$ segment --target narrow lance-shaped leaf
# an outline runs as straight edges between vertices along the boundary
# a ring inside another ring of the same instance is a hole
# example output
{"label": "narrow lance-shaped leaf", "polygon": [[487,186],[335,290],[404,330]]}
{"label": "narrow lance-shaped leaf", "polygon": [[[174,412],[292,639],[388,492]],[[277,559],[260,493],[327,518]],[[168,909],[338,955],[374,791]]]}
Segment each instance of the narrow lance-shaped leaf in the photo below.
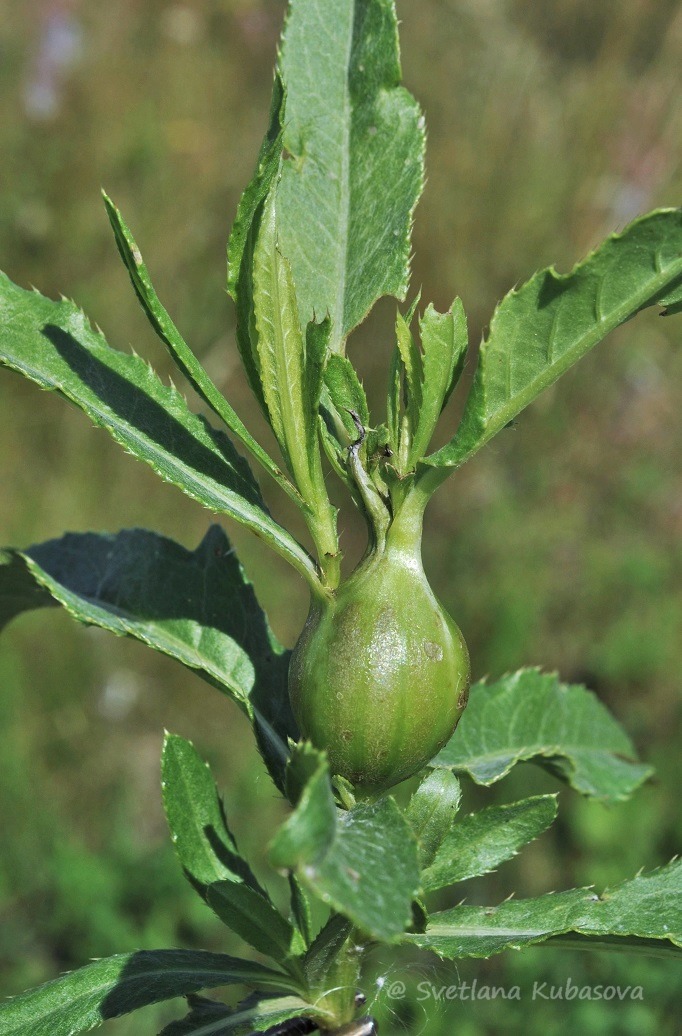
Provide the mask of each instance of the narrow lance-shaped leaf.
{"label": "narrow lance-shaped leaf", "polygon": [[682,275],[682,209],[658,210],[631,223],[622,233],[613,235],[569,273],[561,276],[552,268],[536,273],[527,283],[509,293],[498,305],[480,352],[479,362],[460,426],[453,440],[425,460],[433,466],[459,466],[510,422],[528,404],[611,331],[643,309],[662,301],[680,286]]}
{"label": "narrow lance-shaped leaf", "polygon": [[212,511],[226,514],[254,532],[301,573],[315,591],[320,590],[315,564],[298,542],[269,515],[246,461],[237,454],[228,438],[189,410],[186,402],[172,386],[166,387],[143,359],[110,348],[100,333],[94,331],[81,311],[67,299],[56,303],[34,292],[22,290],[0,273],[0,362],[29,378],[44,389],[55,390],[84,411],[96,425],[106,428],[115,440],[137,458],[145,461],[163,478]]}
{"label": "narrow lance-shaped leaf", "polygon": [[[326,758],[308,748],[303,758],[296,752],[289,767],[297,768],[302,762],[302,770],[309,776],[301,791],[295,811],[278,831],[270,846],[270,860],[275,867],[294,871],[300,881],[333,909],[343,914],[369,936],[391,941],[411,922],[411,903],[419,887],[416,840],[403,815],[391,798],[385,797],[342,814],[335,807]],[[385,877],[390,871],[391,881],[387,882]]]}
{"label": "narrow lance-shaped leaf", "polygon": [[516,763],[532,759],[583,794],[613,802],[624,800],[652,774],[651,768],[636,762],[636,753],[628,736],[594,695],[581,686],[561,684],[556,674],[544,674],[536,669],[526,669],[504,677],[495,683],[480,682],[471,689],[469,703],[451,740],[433,761],[432,765],[449,767],[460,773],[468,773],[478,784],[489,785],[506,776]]}
{"label": "narrow lance-shaped leaf", "polygon": [[578,889],[525,900],[509,900],[496,907],[459,906],[433,915],[425,933],[403,936],[404,940],[448,959],[467,957],[488,957],[503,950],[543,942],[559,935],[556,944],[579,945],[583,948],[609,948],[679,956],[682,949],[682,861],[677,860],[658,870],[639,875],[598,895],[588,889]]}
{"label": "narrow lance-shaped leaf", "polygon": [[447,832],[432,861],[422,872],[422,888],[426,891],[433,891],[492,871],[501,863],[514,857],[521,848],[548,828],[556,817],[557,804],[555,795],[544,795],[501,806],[491,806],[462,818]]}
{"label": "narrow lance-shaped leaf", "polygon": [[138,247],[120,212],[107,195],[103,192],[104,201],[120,254],[127,269],[133,286],[144,311],[152,327],[166,346],[181,371],[203,399],[259,462],[263,467],[294,500],[299,500],[294,488],[283,473],[247,429],[232,407],[215,385],[187,344],[158,298]]}
{"label": "narrow lance-shaped leaf", "polygon": [[254,963],[204,951],[158,950],[123,954],[94,962],[78,970],[0,1004],[0,1033],[4,1036],[67,1036],[93,1028],[108,1019],[132,1012],[142,1007],[197,991],[228,984],[245,984],[276,992],[298,992],[298,986],[287,975]]}
{"label": "narrow lance-shaped leaf", "polygon": [[423,183],[424,124],[416,101],[399,85],[401,76],[394,0],[336,0],[331,18],[328,4],[316,1],[292,4],[284,31],[279,67],[286,95],[283,123],[284,145],[290,158],[283,163],[280,197],[280,244],[292,265],[303,325],[315,316],[330,313],[332,328],[331,351],[343,352],[346,337],[382,295],[391,294],[403,298],[408,286],[411,221]]}
{"label": "narrow lance-shaped leaf", "polygon": [[196,551],[189,551],[173,541],[144,530],[126,530],[115,535],[73,534],[19,551],[8,551],[1,555],[12,563],[0,565],[0,626],[25,609],[60,603],[76,620],[134,638],[182,663],[232,698],[252,721],[261,752],[278,786],[283,787],[288,738],[297,736],[287,691],[288,653],[280,646],[223,530],[213,525]]}

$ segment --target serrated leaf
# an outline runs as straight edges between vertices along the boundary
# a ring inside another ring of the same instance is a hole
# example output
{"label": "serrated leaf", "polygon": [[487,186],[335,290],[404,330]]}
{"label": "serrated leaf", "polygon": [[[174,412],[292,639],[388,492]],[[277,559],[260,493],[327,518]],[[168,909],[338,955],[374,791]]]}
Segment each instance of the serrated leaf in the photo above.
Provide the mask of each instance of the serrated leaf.
{"label": "serrated leaf", "polygon": [[292,265],[303,325],[317,314],[330,314],[332,325],[332,351],[342,353],[346,337],[381,296],[389,293],[403,299],[408,286],[411,218],[423,184],[424,124],[417,103],[401,86],[396,14],[393,0],[338,0],[330,19],[328,6],[318,0],[292,4],[283,37],[279,68],[285,87],[284,144],[289,157],[283,164],[280,192],[280,245]]}
{"label": "serrated leaf", "polygon": [[194,1003],[188,1016],[165,1027],[160,1036],[225,1036],[230,1033],[262,1032],[269,1031],[291,1019],[309,1017],[314,1012],[318,1017],[324,1012],[315,1010],[309,1003],[295,996],[275,997],[254,994],[232,1010],[224,1004],[203,1000]]}
{"label": "serrated leaf", "polygon": [[434,855],[433,862],[422,871],[422,887],[424,891],[433,891],[492,871],[501,863],[514,857],[521,848],[548,828],[556,817],[557,804],[555,795],[544,795],[501,806],[491,806],[462,818],[447,833]]}
{"label": "serrated leaf", "polygon": [[350,441],[357,439],[358,434],[356,426],[349,411],[355,411],[364,427],[369,428],[370,416],[366,396],[362,385],[353,366],[347,357],[333,353],[329,358],[324,373],[324,381],[330,400],[344,427]]}
{"label": "serrated leaf", "polygon": [[208,904],[225,924],[256,950],[284,965],[292,957],[295,946],[295,929],[279,912],[265,893],[242,883],[227,880],[213,883],[205,890]]}
{"label": "serrated leaf", "polygon": [[418,413],[407,466],[412,469],[427,451],[440,415],[461,375],[468,345],[466,318],[461,300],[456,299],[449,312],[442,314],[438,313],[432,305],[428,306],[419,323],[422,352],[422,383],[420,388]]}
{"label": "serrated leaf", "polygon": [[422,868],[428,867],[433,861],[440,845],[451,829],[458,811],[461,798],[461,789],[458,779],[447,769],[435,769],[427,775],[411,798],[406,813],[407,818],[417,839],[419,847],[419,863]]}
{"label": "serrated leaf", "polygon": [[194,552],[147,530],[125,530],[115,535],[73,534],[19,551],[3,552],[11,564],[0,565],[0,619],[6,621],[24,609],[59,602],[76,620],[136,639],[184,664],[224,693],[228,694],[252,721],[266,763],[279,787],[283,786],[288,738],[297,735],[287,691],[288,654],[271,632],[266,617],[224,532],[215,524]]}
{"label": "serrated leaf", "polygon": [[136,1010],[142,1007],[197,991],[227,984],[247,984],[278,992],[287,991],[297,992],[296,984],[286,975],[261,965],[214,953],[173,949],[128,953],[96,961],[78,970],[0,1004],[0,1035],[5,1036],[67,1036],[93,1028],[104,1021]]}
{"label": "serrated leaf", "polygon": [[265,200],[279,173],[282,153],[282,138],[280,130],[280,121],[283,98],[281,83],[276,75],[273,90],[269,129],[262,144],[255,174],[240,200],[235,221],[228,241],[228,272],[227,283],[228,291],[236,304],[237,316],[237,340],[244,368],[251,387],[266,417],[267,411],[260,378],[253,296],[253,257]]}
{"label": "serrated leaf", "polygon": [[454,735],[431,765],[451,768],[456,772],[469,774],[478,784],[489,785],[504,777],[517,762],[531,760],[541,765],[583,794],[611,802],[623,801],[652,774],[651,768],[636,762],[636,754],[630,739],[593,693],[578,685],[561,684],[556,674],[544,674],[536,669],[526,669],[506,676],[491,685],[483,681],[472,688],[468,705]]}
{"label": "serrated leaf", "polygon": [[628,949],[679,955],[682,944],[682,861],[676,860],[667,866],[639,876],[596,895],[588,889],[578,889],[525,900],[509,900],[496,907],[459,906],[433,915],[425,933],[405,935],[402,940],[433,951],[443,958],[488,957],[509,948],[543,942],[556,936],[568,944],[577,936],[582,947]]}
{"label": "serrated leaf", "polygon": [[609,237],[601,246],[567,274],[559,274],[552,268],[536,273],[527,283],[509,293],[498,305],[481,348],[479,362],[460,426],[452,441],[424,460],[434,466],[459,466],[503,428],[540,393],[615,328],[645,308],[657,303],[678,287],[682,276],[682,209],[657,210],[632,222],[623,232]]}
{"label": "serrated leaf", "polygon": [[175,850],[185,873],[195,887],[205,896],[208,886],[220,881],[245,882],[255,889],[260,888],[248,864],[241,856],[226,821],[223,805],[207,764],[201,758],[192,744],[180,736],[166,733],[162,756],[162,786],[164,807]]}
{"label": "serrated leaf", "polygon": [[[326,759],[318,752],[318,762],[299,797],[296,809],[276,834],[270,846],[270,860],[275,867],[294,871],[302,884],[335,910],[343,914],[369,936],[391,942],[411,921],[411,902],[419,887],[416,841],[403,815],[389,796],[342,813],[336,809]],[[385,875],[390,869],[391,881],[386,883]]]}
{"label": "serrated leaf", "polygon": [[341,914],[332,913],[330,917],[313,942],[303,960],[303,965],[307,979],[310,985],[314,987],[322,982],[340,953],[352,930],[352,923]]}
{"label": "serrated leaf", "polygon": [[103,198],[119,251],[141,305],[152,327],[166,346],[179,368],[199,395],[246,447],[265,469],[292,498],[296,499],[295,492],[283,473],[250,433],[229,403],[218,389],[187,344],[158,298],[142,256],[130,230],[119,211],[104,191]]}
{"label": "serrated leaf", "polygon": [[319,586],[314,564],[300,544],[269,515],[246,461],[237,454],[228,438],[192,412],[175,388],[165,386],[142,358],[110,348],[101,334],[93,330],[82,312],[67,299],[56,303],[35,292],[22,290],[0,273],[0,362],[49,390],[56,390],[85,412],[95,424],[106,429],[125,450],[147,463],[163,478],[212,511],[226,514],[255,532],[315,586]]}
{"label": "serrated leaf", "polygon": [[291,910],[293,919],[301,936],[302,950],[308,948],[313,940],[312,915],[310,901],[307,893],[296,876],[290,872],[289,879]]}
{"label": "serrated leaf", "polygon": [[412,432],[417,428],[422,400],[423,369],[421,353],[414,339],[407,322],[401,314],[397,312],[396,321],[396,338],[404,375],[406,402],[406,410],[409,420],[409,425]]}

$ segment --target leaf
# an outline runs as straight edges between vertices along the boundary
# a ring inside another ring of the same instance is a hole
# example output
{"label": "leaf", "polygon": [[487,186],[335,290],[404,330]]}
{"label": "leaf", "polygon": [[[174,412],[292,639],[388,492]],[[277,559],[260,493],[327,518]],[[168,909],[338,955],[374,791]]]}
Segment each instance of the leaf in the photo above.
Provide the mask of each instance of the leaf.
{"label": "leaf", "polygon": [[[270,861],[275,868],[293,870],[301,882],[328,905],[348,918],[367,935],[391,942],[411,921],[411,902],[419,887],[416,841],[404,817],[393,800],[387,797],[357,807],[340,815],[335,806],[325,755],[317,752],[317,764],[301,793],[295,810],[276,834],[270,846]],[[308,751],[303,760],[309,767],[313,752]],[[390,882],[385,881],[387,872],[392,876]]]}
{"label": "leaf", "polygon": [[286,975],[261,965],[214,953],[171,949],[128,953],[100,960],[0,1004],[0,1036],[68,1036],[98,1026],[102,1021],[134,1011],[142,1007],[204,989],[227,984],[248,984],[279,992],[285,991],[298,992],[295,983]]}
{"label": "leaf", "polygon": [[273,90],[269,128],[261,148],[255,174],[240,200],[236,217],[228,243],[228,292],[236,303],[237,315],[237,340],[244,368],[252,390],[266,416],[267,412],[260,379],[253,297],[253,256],[261,220],[264,203],[279,173],[282,153],[282,138],[280,130],[280,121],[283,98],[281,82],[276,75]]}
{"label": "leaf", "polygon": [[456,299],[448,313],[439,314],[432,305],[428,306],[419,323],[422,349],[422,382],[419,394],[419,408],[409,456],[408,467],[412,469],[427,451],[440,415],[461,375],[468,345],[466,318],[461,300]]}
{"label": "leaf", "polygon": [[615,328],[646,307],[656,304],[679,286],[682,275],[682,209],[662,209],[635,220],[622,233],[613,235],[568,274],[559,274],[552,268],[536,273],[525,285],[509,293],[498,305],[481,348],[479,362],[459,429],[453,439],[425,461],[434,466],[460,466],[505,426],[538,395]]}
{"label": "leaf", "polygon": [[501,863],[514,857],[521,848],[548,828],[556,817],[557,803],[555,795],[541,795],[503,806],[491,806],[469,815],[456,823],[445,836],[434,856],[433,862],[422,872],[422,888],[426,891],[433,891],[492,871]]}
{"label": "leaf", "polygon": [[308,982],[313,987],[318,986],[323,981],[342,949],[352,930],[352,923],[341,914],[333,913],[330,917],[310,947],[303,961],[303,965]]}
{"label": "leaf", "polygon": [[0,619],[7,621],[20,610],[58,602],[78,621],[134,638],[179,661],[232,698],[253,723],[260,749],[275,781],[282,788],[288,738],[297,733],[287,694],[288,653],[280,646],[223,530],[214,524],[194,553],[171,540],[144,530],[125,530],[115,535],[73,534],[19,551],[7,551],[2,555],[12,563],[0,565]]}
{"label": "leaf", "polygon": [[291,5],[283,37],[279,67],[286,95],[283,134],[288,159],[283,163],[279,202],[279,229],[281,250],[291,263],[303,325],[316,315],[330,314],[332,327],[331,351],[343,352],[346,337],[383,294],[405,297],[409,275],[410,232],[413,213],[423,185],[424,122],[415,100],[401,87],[397,24],[393,0],[336,0],[332,19],[326,4],[315,0]]}
{"label": "leaf", "polygon": [[433,915],[425,933],[404,935],[403,939],[448,959],[467,957],[488,957],[503,950],[541,942],[556,936],[562,936],[556,943],[576,944],[579,936],[581,946],[598,949],[602,947],[649,951],[679,955],[682,944],[682,861],[676,860],[667,866],[632,879],[596,895],[588,889],[578,889],[525,900],[509,900],[496,907],[459,906]]}
{"label": "leaf", "polygon": [[[259,1032],[268,1031],[290,1019],[309,1017],[314,1010],[317,1016],[324,1013],[296,996],[273,997],[254,994],[232,1010],[225,1005],[202,998],[192,998],[192,1009],[185,1019],[173,1022],[164,1028],[160,1036],[222,1036],[229,1033]],[[311,1028],[302,1031],[311,1032]]]}
{"label": "leaf", "polygon": [[408,820],[417,839],[419,848],[419,863],[422,868],[428,867],[433,861],[440,845],[451,829],[458,811],[461,798],[461,787],[456,777],[448,769],[437,769],[430,772],[423,780],[410,800],[406,814]]}
{"label": "leaf", "polygon": [[161,305],[138,247],[120,212],[106,194],[102,192],[105,205],[112,227],[120,254],[129,274],[134,289],[152,327],[166,346],[179,368],[200,396],[289,495],[296,500],[297,496],[290,483],[271,458],[250,433],[229,403],[218,389],[184,340],[165,308]]}
{"label": "leaf", "polygon": [[312,917],[310,901],[304,888],[294,874],[290,873],[289,877],[290,899],[292,916],[302,939],[303,949],[309,947],[313,940],[312,927]]}
{"label": "leaf", "polygon": [[[265,205],[253,258],[254,304],[261,385],[271,425],[298,488],[309,509],[315,511],[323,509],[327,500],[317,437],[317,418],[323,381],[323,370],[330,330],[329,321],[309,326],[304,338],[300,326],[296,293],[289,263],[280,251],[278,242],[277,191],[273,185]],[[338,546],[335,540],[324,548],[333,555]]]}
{"label": "leaf", "polygon": [[517,762],[533,760],[583,794],[611,802],[623,801],[652,774],[651,768],[636,762],[635,750],[628,736],[594,695],[582,686],[561,684],[556,674],[544,674],[536,669],[525,669],[489,685],[482,681],[472,688],[468,705],[453,737],[431,764],[470,775],[477,783],[489,786],[508,774]]}
{"label": "leaf", "polygon": [[214,512],[224,513],[253,531],[290,563],[316,588],[320,588],[313,561],[296,540],[269,516],[247,463],[237,454],[229,439],[191,411],[175,388],[165,386],[140,356],[125,354],[109,347],[100,333],[93,330],[80,310],[67,299],[56,303],[34,292],[22,290],[0,273],[0,361],[46,389],[55,390],[84,411],[96,425],[106,428],[115,440],[130,453],[151,465],[156,473]]}
{"label": "leaf", "polygon": [[208,904],[222,921],[257,951],[276,960],[283,965],[290,960],[294,953],[296,933],[292,925],[275,908],[267,894],[242,883],[226,880],[208,885],[206,896]]}
{"label": "leaf", "polygon": [[358,436],[356,425],[349,411],[355,411],[364,427],[369,428],[370,416],[366,396],[362,385],[353,366],[347,357],[333,353],[329,358],[324,373],[324,380],[331,403],[342,422],[349,439],[354,442]]}
{"label": "leaf", "polygon": [[177,735],[165,733],[162,759],[162,786],[164,807],[175,850],[186,874],[193,885],[205,896],[208,887],[217,882],[230,881],[241,884],[245,882],[255,889],[261,889],[246,861],[241,857],[226,820],[223,805],[209,769],[190,742]]}

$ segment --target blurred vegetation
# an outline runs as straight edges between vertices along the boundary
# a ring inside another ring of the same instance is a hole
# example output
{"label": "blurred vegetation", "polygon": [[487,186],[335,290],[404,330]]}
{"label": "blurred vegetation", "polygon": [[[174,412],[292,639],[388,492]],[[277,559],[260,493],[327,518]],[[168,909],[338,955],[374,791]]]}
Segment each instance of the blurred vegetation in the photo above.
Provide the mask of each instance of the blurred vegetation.
{"label": "blurred vegetation", "polygon": [[[629,804],[610,810],[563,791],[559,823],[518,858],[465,892],[480,903],[593,881],[602,886],[667,861],[680,845],[682,614],[682,329],[652,312],[621,329],[541,398],[519,422],[450,481],[430,507],[424,558],[435,588],[466,634],[476,678],[535,663],[593,687],[626,727],[658,777]],[[265,122],[283,0],[229,0],[98,4],[84,0],[8,0],[0,26],[1,155],[0,264],[17,282],[75,298],[118,348],[133,347],[167,375],[170,361],[145,325],[118,259],[98,193],[105,185],[136,234],[161,297],[210,371],[256,433],[265,434],[237,365],[233,311],[224,291],[225,243],[240,191],[250,176]],[[460,293],[477,342],[498,297],[543,264],[566,269],[607,233],[654,206],[680,204],[682,5],[674,0],[557,0],[539,5],[526,0],[399,0],[405,79],[425,109],[429,128],[428,185],[416,217],[414,283],[442,308]],[[207,946],[238,953],[240,946],[203,908],[182,878],[164,829],[157,781],[163,726],[192,738],[216,768],[241,845],[264,868],[264,843],[283,812],[236,709],[191,675],[135,644],[77,628],[57,611],[15,621],[0,643],[0,994],[8,994],[107,953],[159,945]],[[670,1035],[679,1031],[682,983],[679,966],[630,956],[534,950],[448,968],[429,958],[375,951],[368,979],[385,1032],[477,1036],[502,1032]],[[194,547],[210,517],[129,457],[60,400],[0,372],[0,541],[22,545],[72,531],[146,525]],[[239,530],[228,529],[282,640],[292,643],[306,613],[306,590],[287,569]],[[522,1001],[397,1002],[384,994],[386,976],[416,982],[522,985]],[[376,412],[381,413],[394,305],[383,302],[351,346]],[[569,976],[575,984],[642,984],[642,1003],[531,1002],[533,981],[564,985]],[[491,790],[467,789],[469,806],[556,787],[555,781],[529,766]],[[117,1036],[150,1031],[170,1014],[167,1008],[108,1025]],[[344,544],[351,559],[362,550],[362,531],[352,514],[344,524]],[[268,496],[283,521],[295,519],[273,494]]]}

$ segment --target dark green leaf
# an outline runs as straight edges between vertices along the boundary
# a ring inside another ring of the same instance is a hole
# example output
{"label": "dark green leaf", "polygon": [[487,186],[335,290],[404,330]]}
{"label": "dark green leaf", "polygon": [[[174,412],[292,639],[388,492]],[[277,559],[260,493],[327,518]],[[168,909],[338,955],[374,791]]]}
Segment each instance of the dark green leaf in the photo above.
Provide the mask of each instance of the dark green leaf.
{"label": "dark green leaf", "polygon": [[664,299],[678,288],[682,277],[682,209],[657,210],[632,222],[622,233],[613,235],[569,273],[561,276],[552,268],[536,273],[527,283],[509,293],[499,304],[491,320],[490,330],[481,347],[478,367],[460,426],[453,440],[426,460],[436,466],[460,466],[580,358],[615,328],[643,309]]}
{"label": "dark green leaf", "polygon": [[598,949],[604,947],[636,950],[679,955],[682,944],[682,861],[676,860],[667,866],[625,882],[597,896],[588,889],[577,889],[526,900],[509,900],[496,907],[459,906],[433,915],[425,933],[404,935],[404,940],[433,951],[443,958],[487,957],[506,949],[542,942],[555,936],[563,936],[557,942],[576,943],[576,937],[581,937],[580,946]]}
{"label": "dark green leaf", "polygon": [[255,949],[283,964],[291,958],[295,949],[295,929],[278,911],[265,893],[231,879],[211,884],[207,890],[207,903],[224,923]]}
{"label": "dark green leaf", "polygon": [[100,333],[94,331],[78,308],[66,299],[56,303],[34,292],[22,290],[0,273],[0,364],[5,364],[46,389],[55,390],[84,411],[96,425],[106,428],[115,440],[136,457],[148,463],[162,477],[214,512],[224,513],[253,531],[285,558],[317,589],[319,584],[313,561],[292,536],[269,516],[247,463],[237,454],[228,438],[190,411],[183,397],[172,386],[166,387],[140,356],[125,354],[109,347]]}
{"label": "dark green leaf", "polygon": [[170,540],[144,530],[126,530],[115,535],[73,534],[3,556],[12,558],[11,565],[0,565],[0,615],[7,621],[20,607],[35,607],[57,601],[78,621],[102,627],[116,634],[130,636],[178,660],[231,697],[254,723],[259,745],[274,778],[282,787],[287,754],[287,738],[296,734],[287,691],[288,654],[276,641],[253,591],[223,530],[214,525],[193,553]]}
{"label": "dark green leaf", "polygon": [[352,930],[352,923],[341,914],[332,913],[330,917],[310,947],[303,961],[303,965],[308,982],[314,987],[324,979],[342,949]]}
{"label": "dark green leaf", "polygon": [[126,1014],[148,1005],[207,988],[228,984],[247,984],[279,992],[286,991],[297,992],[297,987],[288,976],[258,964],[204,951],[158,950],[124,954],[97,961],[69,974],[0,1004],[0,1036],[68,1036],[95,1027],[104,1020]]}
{"label": "dark green leaf", "polygon": [[634,749],[627,735],[593,694],[581,686],[561,684],[556,674],[544,674],[536,669],[528,669],[506,676],[491,685],[481,682],[472,687],[469,703],[451,740],[435,759],[432,765],[450,767],[457,772],[469,774],[478,784],[489,785],[504,777],[519,761],[534,760],[583,794],[613,802],[624,800],[652,774],[651,768],[637,763]]}
{"label": "dark green leaf", "polygon": [[461,787],[456,777],[448,769],[436,769],[427,775],[411,798],[406,815],[419,844],[419,861],[422,868],[427,867],[432,863],[440,845],[452,827],[458,810],[461,798]]}
{"label": "dark green leaf", "polygon": [[289,157],[283,164],[280,192],[279,227],[281,249],[292,265],[303,325],[318,315],[331,315],[333,352],[342,352],[347,334],[361,321],[377,299],[386,293],[404,297],[408,285],[411,220],[423,183],[424,124],[415,100],[401,87],[396,15],[393,0],[336,0],[332,18],[327,4],[315,0],[291,5],[282,43],[280,70],[285,89],[284,144]]}
{"label": "dark green leaf", "polygon": [[501,863],[515,856],[522,847],[543,832],[555,819],[557,811],[556,795],[544,795],[501,806],[491,806],[465,817],[456,823],[445,836],[434,856],[433,861],[422,873],[422,888],[426,891],[433,891],[492,871]]}
{"label": "dark green leaf", "polygon": [[[325,757],[319,753],[318,764],[301,793],[295,810],[277,833],[270,847],[271,862],[277,868],[293,870],[302,883],[332,908],[348,917],[357,927],[370,936],[391,942],[411,921],[411,902],[419,887],[416,840],[405,818],[391,797],[362,805],[342,814],[336,809]],[[387,872],[392,876],[390,882],[385,881]]]}
{"label": "dark green leaf", "polygon": [[312,927],[312,916],[309,896],[294,873],[289,873],[289,879],[291,910],[293,919],[301,935],[303,948],[308,948],[313,940]]}

